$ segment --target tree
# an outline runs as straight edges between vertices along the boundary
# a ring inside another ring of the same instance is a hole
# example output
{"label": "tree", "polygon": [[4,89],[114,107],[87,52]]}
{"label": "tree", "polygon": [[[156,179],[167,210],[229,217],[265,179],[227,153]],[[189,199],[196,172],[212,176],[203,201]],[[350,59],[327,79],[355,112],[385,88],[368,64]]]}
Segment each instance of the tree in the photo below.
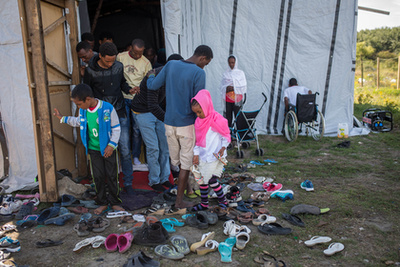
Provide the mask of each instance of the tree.
{"label": "tree", "polygon": [[363,59],[368,58],[372,59],[374,55],[375,51],[375,50],[372,46],[368,46],[367,47],[366,42],[358,42],[356,46],[356,52],[357,50],[356,57],[359,59]]}

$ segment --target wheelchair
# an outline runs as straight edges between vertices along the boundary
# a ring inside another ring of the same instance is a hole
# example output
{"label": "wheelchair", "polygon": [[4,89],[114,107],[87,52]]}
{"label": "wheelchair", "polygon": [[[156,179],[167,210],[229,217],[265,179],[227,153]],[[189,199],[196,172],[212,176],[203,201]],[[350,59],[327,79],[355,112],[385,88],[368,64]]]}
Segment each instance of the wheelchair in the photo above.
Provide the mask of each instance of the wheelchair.
{"label": "wheelchair", "polygon": [[319,141],[323,137],[325,130],[325,120],[323,114],[318,110],[318,106],[316,103],[316,95],[320,93],[316,92],[315,94],[307,94],[305,95],[297,94],[297,100],[296,107],[292,106],[287,113],[285,117],[284,124],[284,132],[285,136],[289,142],[295,141],[298,137],[299,131],[301,132],[304,124],[305,132],[306,136],[311,135],[315,141]]}

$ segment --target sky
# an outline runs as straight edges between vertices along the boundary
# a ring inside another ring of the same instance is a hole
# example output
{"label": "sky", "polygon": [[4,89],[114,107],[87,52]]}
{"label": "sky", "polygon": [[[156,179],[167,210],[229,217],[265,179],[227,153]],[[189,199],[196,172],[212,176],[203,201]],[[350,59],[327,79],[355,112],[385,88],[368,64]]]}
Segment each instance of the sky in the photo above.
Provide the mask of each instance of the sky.
{"label": "sky", "polygon": [[357,31],[365,29],[374,29],[384,27],[395,27],[400,26],[400,0],[358,0],[358,6],[372,8],[391,12],[390,15],[386,15],[378,13],[373,13],[368,11],[362,10],[358,10],[358,18]]}

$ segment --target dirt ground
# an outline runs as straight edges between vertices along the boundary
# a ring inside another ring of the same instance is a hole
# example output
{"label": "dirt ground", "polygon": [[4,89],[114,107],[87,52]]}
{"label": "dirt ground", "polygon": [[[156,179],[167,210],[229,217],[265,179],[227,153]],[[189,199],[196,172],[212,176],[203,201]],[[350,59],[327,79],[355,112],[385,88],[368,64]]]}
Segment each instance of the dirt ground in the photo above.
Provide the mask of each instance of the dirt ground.
{"label": "dirt ground", "polygon": [[[298,186],[302,180],[301,175],[296,175],[285,177],[287,184],[293,185],[291,189],[295,192],[296,199],[284,202],[271,198],[266,206],[284,227],[291,227],[294,231],[290,236],[267,236],[260,233],[254,225],[247,224],[252,231],[251,240],[243,251],[233,251],[233,262],[228,266],[261,266],[253,261],[254,257],[261,254],[265,250],[286,262],[287,266],[373,266],[400,265],[400,242],[398,221],[394,223],[398,218],[398,197],[393,194],[400,189],[398,181],[390,181],[390,190],[386,191],[390,196],[381,196],[386,192],[375,185],[386,181],[383,171],[376,171],[367,176],[361,169],[364,162],[354,167],[354,175],[349,179],[344,179],[340,177],[328,179],[321,177],[309,177],[313,180],[315,188],[322,188],[311,196]],[[76,243],[86,238],[77,236],[72,226],[80,219],[78,214],[73,221],[69,221],[65,226],[41,226],[7,234],[15,239],[19,239],[21,243],[21,252],[11,254],[12,258],[18,265],[41,266],[121,266],[126,263],[129,257],[141,250],[148,255],[161,262],[161,266],[216,266],[221,264],[218,251],[202,256],[190,253],[183,260],[175,261],[160,258],[154,254],[153,247],[142,247],[134,244],[126,253],[121,254],[117,252],[107,253],[104,245],[97,249],[87,247],[79,254],[72,251]],[[280,217],[280,212],[287,212],[293,205],[302,203],[307,197],[311,200],[320,199],[321,203],[331,208],[331,212],[322,216],[305,215],[301,218],[307,223],[307,227],[301,228],[291,225]],[[322,252],[325,246],[319,246],[315,248],[305,248],[303,242],[315,235],[328,235],[334,238],[332,242],[342,242],[347,247],[344,251],[332,257],[325,257]],[[181,227],[176,227],[176,234],[183,235],[188,241],[189,245],[200,240],[203,233],[211,231],[216,231],[215,241],[222,242],[228,237],[223,234],[223,222],[219,221],[216,225],[211,226],[205,230],[201,230],[187,226]],[[397,216],[374,207],[366,207],[354,205],[346,200],[335,202],[335,198],[328,197],[341,195],[360,203],[366,198],[379,196],[376,201],[381,201],[385,197],[391,198],[394,203],[388,203],[393,206],[385,206],[397,211]],[[105,237],[112,233],[120,233],[123,226],[128,227],[132,224],[119,224],[120,218],[111,219],[111,225],[101,235]],[[318,163],[327,159],[331,153],[328,149],[317,154],[308,156],[305,160],[309,164]],[[35,248],[35,242],[46,239],[63,240],[63,245],[45,248]],[[249,171],[261,176],[274,177],[274,172],[268,166],[261,168],[249,169]],[[400,152],[396,149],[391,151],[388,146],[387,151],[395,164],[399,164]],[[275,143],[284,143],[283,137],[263,136],[263,141]],[[254,150],[246,150],[244,159],[248,160],[254,158]],[[252,191],[246,187],[242,195],[244,199],[248,198]],[[244,160],[235,159],[230,151],[229,162],[240,163]],[[365,163],[371,166],[382,167],[380,163],[371,161]],[[351,190],[362,185],[365,190]],[[346,163],[346,159],[338,165],[343,167]],[[363,142],[369,142],[364,137],[360,137]],[[88,237],[98,235],[92,232]],[[327,141],[330,147],[333,141]],[[131,213],[138,213],[143,210],[138,210]],[[346,188],[345,192],[338,188]],[[255,159],[269,158],[266,156]],[[167,216],[157,216],[161,219]],[[321,173],[331,171],[327,169]]]}

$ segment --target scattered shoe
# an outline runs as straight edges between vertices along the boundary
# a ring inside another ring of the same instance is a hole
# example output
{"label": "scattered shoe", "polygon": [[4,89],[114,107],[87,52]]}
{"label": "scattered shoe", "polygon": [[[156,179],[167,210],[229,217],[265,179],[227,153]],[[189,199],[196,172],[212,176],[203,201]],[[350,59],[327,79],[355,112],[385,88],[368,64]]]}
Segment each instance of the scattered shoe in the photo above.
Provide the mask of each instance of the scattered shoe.
{"label": "scattered shoe", "polygon": [[267,223],[267,224],[276,222],[276,217],[267,215],[268,214],[262,214],[258,216],[258,218],[252,220],[253,225],[257,225],[256,226]]}
{"label": "scattered shoe", "polygon": [[330,237],[324,236],[314,236],[309,240],[305,241],[304,244],[309,247],[311,247],[315,245],[330,242],[332,239]]}
{"label": "scattered shoe", "polygon": [[35,243],[36,247],[41,248],[53,246],[57,246],[62,244],[64,243],[60,240],[61,241],[56,241],[49,239],[44,239],[46,240],[39,241]]}
{"label": "scattered shoe", "polygon": [[331,243],[328,248],[329,249],[326,249],[322,252],[327,256],[331,256],[343,250],[344,249],[344,245],[341,243]]}
{"label": "scattered shoe", "polygon": [[218,249],[219,243],[217,241],[213,240],[207,240],[204,247],[200,247],[196,249],[196,253],[199,255],[206,255],[208,253],[216,251]]}
{"label": "scattered shoe", "polygon": [[300,186],[303,190],[304,189],[309,192],[310,191],[314,191],[314,187],[312,182],[310,180],[306,180],[300,184]]}
{"label": "scattered shoe", "polygon": [[297,226],[304,227],[305,225],[305,224],[298,216],[284,213],[282,213],[282,218],[286,220],[290,223]]}
{"label": "scattered shoe", "polygon": [[178,260],[183,258],[185,255],[181,253],[177,252],[175,248],[169,245],[158,245],[155,249],[155,254],[159,255],[159,256],[174,260]]}
{"label": "scattered shoe", "polygon": [[104,242],[107,252],[113,252],[117,251],[118,247],[118,241],[119,235],[117,234],[112,233],[106,238],[105,243]]}
{"label": "scattered shoe", "polygon": [[276,183],[265,182],[263,185],[263,188],[268,192],[274,192],[282,189],[283,185],[279,183],[278,184]]}
{"label": "scattered shoe", "polygon": [[331,209],[327,208],[320,209],[319,207],[318,207],[310,205],[304,204],[300,204],[293,206],[290,211],[290,212],[292,215],[303,214],[308,214],[319,215],[327,212]]}
{"label": "scattered shoe", "polygon": [[248,242],[250,241],[250,235],[246,232],[240,232],[236,237],[236,246],[239,250],[243,250]]}
{"label": "scattered shoe", "polygon": [[293,229],[289,228],[285,228],[280,225],[276,223],[272,223],[270,224],[262,224],[258,226],[258,229],[261,233],[269,235],[286,235],[291,233]]}
{"label": "scattered shoe", "polygon": [[176,249],[178,253],[181,253],[185,255],[190,253],[190,251],[188,243],[185,237],[184,237],[180,235],[175,235],[171,237],[170,240],[172,244]]}
{"label": "scattered shoe", "polygon": [[133,236],[131,232],[126,232],[126,233],[119,235],[117,239],[118,249],[119,247],[119,252],[122,253],[126,252],[131,246],[133,238]]}
{"label": "scattered shoe", "polygon": [[201,214],[198,213],[193,216],[189,217],[186,218],[186,224],[192,227],[195,227],[200,229],[204,229],[208,228],[209,224],[207,218],[207,217],[202,214]]}
{"label": "scattered shoe", "polygon": [[193,252],[196,252],[197,249],[201,247],[208,241],[213,239],[215,235],[215,232],[208,232],[210,233],[203,234],[201,240],[201,241],[194,243],[190,246],[190,250]]}
{"label": "scattered shoe", "polygon": [[231,259],[232,253],[232,246],[224,242],[221,242],[218,247],[219,253],[220,251],[221,258],[221,262],[232,262],[232,257]]}
{"label": "scattered shoe", "polygon": [[283,190],[279,191],[276,191],[272,193],[270,197],[273,198],[278,198],[282,200],[283,201],[290,199],[293,199],[294,192],[291,190]]}
{"label": "scattered shoe", "polygon": [[143,266],[150,267],[159,267],[160,265],[160,263],[147,256],[143,251],[139,251],[139,253],[135,254],[129,258],[127,263],[122,266],[125,267],[136,267]]}
{"label": "scattered shoe", "polygon": [[163,244],[166,242],[169,237],[167,230],[163,227],[161,221],[156,221],[158,222],[152,223],[148,226],[140,229],[141,230],[136,232],[134,238],[134,243],[138,245],[150,246],[154,246],[158,245]]}

